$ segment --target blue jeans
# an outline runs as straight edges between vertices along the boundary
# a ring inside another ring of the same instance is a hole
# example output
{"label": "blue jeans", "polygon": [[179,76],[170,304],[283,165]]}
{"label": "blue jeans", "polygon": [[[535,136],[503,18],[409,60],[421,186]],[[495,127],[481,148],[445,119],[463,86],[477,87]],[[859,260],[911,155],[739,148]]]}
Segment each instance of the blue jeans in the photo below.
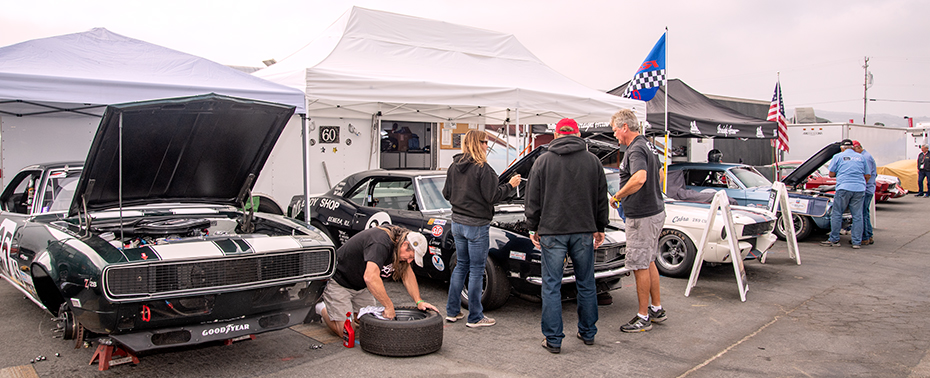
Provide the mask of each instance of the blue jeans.
{"label": "blue jeans", "polygon": [[873,230],[870,217],[870,205],[872,200],[874,196],[874,191],[870,192],[867,190],[863,197],[863,212],[862,210],[863,218],[863,230],[861,240],[865,241],[873,237]]}
{"label": "blue jeans", "polygon": [[598,319],[598,314],[594,273],[594,258],[593,237],[592,233],[580,233],[561,235],[541,235],[540,242],[542,249],[542,300],[541,329],[548,342],[552,346],[561,346],[561,341],[564,337],[562,320],[561,283],[563,276],[563,263],[567,254],[571,259],[575,275],[578,294],[577,301],[578,323],[577,328],[583,338],[589,340],[594,338],[597,331],[595,324]]}
{"label": "blue jeans", "polygon": [[831,216],[831,230],[829,236],[829,241],[834,242],[839,242],[839,235],[842,225],[842,216],[844,211],[848,209],[852,216],[852,225],[851,236],[853,245],[860,245],[863,233],[863,212],[862,208],[863,204],[864,191],[858,192],[854,192],[846,190],[837,190],[834,199]]}
{"label": "blue jeans", "polygon": [[481,301],[485,267],[489,251],[489,225],[479,226],[471,226],[453,223],[452,232],[456,248],[457,263],[451,276],[446,310],[448,316],[454,316],[461,311],[461,296],[467,275],[468,279],[468,302],[469,314],[467,319],[468,323],[476,323],[484,317]]}
{"label": "blue jeans", "polygon": [[928,180],[927,185],[927,191],[924,190],[924,183],[925,179],[930,179],[930,172],[922,170],[918,170],[918,185],[919,191],[917,195],[930,195],[930,180]]}

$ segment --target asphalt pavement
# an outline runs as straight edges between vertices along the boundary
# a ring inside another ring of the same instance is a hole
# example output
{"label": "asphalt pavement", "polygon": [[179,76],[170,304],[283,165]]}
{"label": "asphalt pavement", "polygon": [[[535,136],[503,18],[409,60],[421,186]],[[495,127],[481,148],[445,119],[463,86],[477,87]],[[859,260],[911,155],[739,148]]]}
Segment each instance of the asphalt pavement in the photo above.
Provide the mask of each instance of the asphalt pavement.
{"label": "asphalt pavement", "polygon": [[[842,236],[840,248],[818,246],[827,235],[817,232],[800,245],[801,266],[788,257],[786,243],[777,241],[765,263],[746,261],[749,289],[746,302],[741,302],[732,265],[704,266],[695,288],[685,297],[686,279],[661,278],[662,302],[669,319],[645,333],[625,334],[618,327],[633,317],[637,308],[633,278],[625,278],[621,289],[613,291],[614,304],[600,307],[596,344],[588,347],[575,337],[577,317],[574,301],[562,303],[566,337],[559,355],[550,354],[541,347],[540,304],[512,297],[503,308],[485,313],[498,321],[494,327],[466,328],[463,321],[445,324],[443,346],[438,352],[421,357],[389,358],[343,347],[340,340],[327,334],[319,323],[259,335],[254,339],[228,345],[214,344],[142,354],[139,365],[119,365],[99,373],[96,364],[89,365],[95,346],[74,348],[74,342],[53,338],[51,317],[6,283],[0,283],[0,331],[5,343],[0,358],[0,377],[50,376],[227,377],[374,377],[550,377],[554,376],[747,377],[930,377],[930,304],[927,287],[930,268],[930,199],[908,196],[877,205],[876,243],[858,250],[850,248],[848,235]],[[421,280],[421,293],[426,300],[444,309],[447,283]],[[401,304],[413,305],[400,283],[387,283],[391,297]],[[45,356],[46,360],[30,363],[38,356]]]}

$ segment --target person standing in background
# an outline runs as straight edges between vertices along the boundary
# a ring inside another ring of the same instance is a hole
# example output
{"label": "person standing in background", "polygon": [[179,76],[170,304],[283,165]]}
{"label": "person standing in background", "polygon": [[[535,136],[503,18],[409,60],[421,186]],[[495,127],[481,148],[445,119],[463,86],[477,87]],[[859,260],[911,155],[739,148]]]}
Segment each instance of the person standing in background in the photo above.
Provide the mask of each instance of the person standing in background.
{"label": "person standing in background", "polygon": [[[930,150],[928,150],[928,145],[925,144],[921,146],[921,152],[918,156],[917,160],[918,172],[918,186],[919,190],[915,197],[930,197]],[[924,190],[924,181],[927,180],[927,191]]]}
{"label": "person standing in background", "polygon": [[863,199],[863,229],[861,245],[870,245],[874,243],[873,236],[873,231],[871,219],[871,205],[876,191],[877,165],[870,153],[864,150],[859,141],[853,141],[853,150],[861,155],[865,160],[867,173],[871,175],[867,181]]}
{"label": "person standing in background", "polygon": [[488,138],[486,131],[470,130],[463,136],[462,153],[454,156],[453,161],[448,170],[442,193],[452,206],[452,232],[456,248],[456,265],[451,276],[447,304],[446,321],[454,322],[465,317],[461,310],[461,295],[466,277],[468,275],[468,307],[469,311],[466,327],[493,326],[496,320],[484,316],[481,300],[485,266],[489,251],[489,228],[494,212],[494,205],[503,199],[512,196],[522,177],[518,174],[510,178],[509,183],[499,184],[499,177],[487,162]]}
{"label": "person standing in background", "polygon": [[852,150],[853,142],[847,138],[840,142],[841,152],[834,155],[829,164],[829,177],[836,177],[836,188],[831,216],[831,229],[828,240],[821,242],[821,246],[839,247],[840,231],[842,227],[842,215],[848,209],[852,216],[852,229],[851,234],[852,248],[859,249],[861,244],[863,230],[862,207],[866,184],[870,177],[866,167],[865,160],[861,155]]}
{"label": "person standing in background", "polygon": [[536,160],[529,174],[525,204],[526,225],[534,245],[541,250],[542,296],[541,330],[545,337],[541,346],[551,353],[560,353],[563,338],[562,305],[561,287],[566,256],[571,259],[577,291],[578,332],[576,336],[586,345],[593,345],[597,329],[598,312],[594,271],[594,250],[599,247],[605,238],[604,230],[609,222],[609,213],[606,177],[600,160],[593,154],[589,152],[576,123],[573,119],[566,118],[559,121],[554,132],[555,138],[549,145],[548,151]]}
{"label": "person standing in background", "polygon": [[659,274],[655,262],[658,251],[658,238],[664,224],[666,216],[659,175],[660,171],[658,157],[645,138],[640,132],[641,127],[634,113],[629,110],[621,110],[612,116],[610,124],[619,143],[627,146],[619,171],[621,180],[621,189],[611,197],[612,207],[617,207],[616,202],[620,200],[627,218],[625,222],[627,239],[626,260],[626,267],[633,269],[636,285],[638,304],[638,312],[630,322],[621,326],[622,332],[644,332],[652,329],[652,323],[661,323],[667,319],[666,311],[661,307]]}

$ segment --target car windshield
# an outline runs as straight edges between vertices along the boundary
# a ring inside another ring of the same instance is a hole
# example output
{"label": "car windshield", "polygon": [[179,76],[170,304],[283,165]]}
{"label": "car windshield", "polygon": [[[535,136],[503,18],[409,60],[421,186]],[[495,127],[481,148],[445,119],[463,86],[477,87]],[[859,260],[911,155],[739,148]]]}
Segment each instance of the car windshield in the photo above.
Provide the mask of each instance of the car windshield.
{"label": "car windshield", "polygon": [[735,167],[729,170],[734,175],[735,175],[742,184],[748,188],[771,186],[772,184],[768,179],[763,176],[754,169],[749,167]]}
{"label": "car windshield", "polygon": [[445,184],[446,176],[426,176],[416,178],[423,207],[421,210],[427,211],[432,210],[442,210],[451,209],[451,204],[442,196],[442,190]]}
{"label": "car windshield", "polygon": [[49,181],[46,186],[46,192],[42,207],[40,213],[55,212],[64,212],[68,210],[71,204],[80,176],[80,171],[73,171],[71,172],[57,172],[50,174]]}

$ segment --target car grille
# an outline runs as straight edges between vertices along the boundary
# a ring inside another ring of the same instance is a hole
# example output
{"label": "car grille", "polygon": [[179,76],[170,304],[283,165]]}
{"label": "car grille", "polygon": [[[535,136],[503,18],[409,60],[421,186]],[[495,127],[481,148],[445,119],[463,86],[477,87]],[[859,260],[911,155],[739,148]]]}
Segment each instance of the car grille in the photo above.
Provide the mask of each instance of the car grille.
{"label": "car grille", "polygon": [[168,261],[108,267],[104,272],[105,288],[109,297],[116,299],[150,298],[170,295],[220,291],[243,286],[262,286],[295,279],[309,279],[328,276],[333,266],[331,249],[320,249],[274,253],[253,254],[196,261]]}
{"label": "car grille", "polygon": [[[602,247],[595,250],[595,267],[617,261],[622,260],[625,256],[625,246],[610,246],[608,247]],[[573,274],[573,266],[570,257],[566,259],[566,263],[563,269],[566,274]]]}
{"label": "car grille", "polygon": [[750,236],[757,236],[762,235],[769,232],[773,230],[774,225],[775,221],[772,221],[743,225],[742,235],[743,237]]}

